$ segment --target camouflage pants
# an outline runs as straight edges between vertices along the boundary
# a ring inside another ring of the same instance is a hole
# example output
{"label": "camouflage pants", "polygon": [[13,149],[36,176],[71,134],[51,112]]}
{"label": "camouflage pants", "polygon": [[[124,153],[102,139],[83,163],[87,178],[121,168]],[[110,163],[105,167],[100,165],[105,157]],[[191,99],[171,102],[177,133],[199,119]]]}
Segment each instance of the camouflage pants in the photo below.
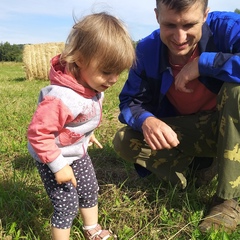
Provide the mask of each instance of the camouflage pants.
{"label": "camouflage pants", "polygon": [[120,129],[116,134],[113,141],[115,151],[124,159],[140,165],[149,170],[165,181],[169,181],[173,184],[179,184],[186,185],[185,173],[194,157],[216,157],[218,165],[218,180],[217,195],[222,198],[228,199],[238,197],[240,197],[240,105],[240,85],[229,83],[224,83],[218,96],[217,111],[203,112],[191,115],[167,118],[161,119],[172,127],[177,134],[180,144],[175,148],[168,150],[153,151],[144,140],[142,133],[134,130],[127,126]]}

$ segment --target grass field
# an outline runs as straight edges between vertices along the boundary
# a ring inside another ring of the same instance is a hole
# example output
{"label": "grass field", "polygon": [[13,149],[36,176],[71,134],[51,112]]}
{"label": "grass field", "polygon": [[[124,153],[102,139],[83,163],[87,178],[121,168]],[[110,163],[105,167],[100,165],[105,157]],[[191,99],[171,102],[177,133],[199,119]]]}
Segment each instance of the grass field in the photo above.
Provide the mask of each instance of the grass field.
{"label": "grass field", "polygon": [[[128,73],[123,73],[115,86],[106,91],[103,112],[103,123],[96,131],[97,138],[103,145],[105,149],[90,148],[89,153],[92,158],[100,185],[99,208],[99,221],[101,225],[111,228],[118,236],[119,240],[204,240],[240,240],[240,229],[232,234],[228,234],[224,232],[211,232],[202,236],[197,227],[216,188],[216,179],[208,186],[203,186],[197,190],[190,181],[187,189],[183,191],[161,182],[153,176],[142,179],[137,176],[131,165],[124,162],[116,155],[112,148],[112,141],[115,131],[122,126],[117,120],[118,110],[118,95]],[[30,240],[50,240],[50,226],[49,221],[52,211],[52,207],[43,187],[33,161],[27,150],[26,130],[36,106],[39,90],[49,82],[47,81],[26,81],[23,67],[21,63],[0,63],[0,137],[1,141],[0,150],[0,239],[7,240],[25,239]],[[81,229],[82,223],[81,218],[77,218],[72,228],[71,240],[83,239]]]}

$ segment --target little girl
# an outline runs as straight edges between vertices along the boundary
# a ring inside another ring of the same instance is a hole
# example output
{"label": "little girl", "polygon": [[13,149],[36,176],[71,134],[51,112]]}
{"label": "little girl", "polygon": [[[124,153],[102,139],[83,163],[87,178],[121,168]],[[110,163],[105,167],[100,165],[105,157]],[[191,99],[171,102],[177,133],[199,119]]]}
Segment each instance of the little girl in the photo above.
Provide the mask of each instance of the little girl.
{"label": "little girl", "polygon": [[41,90],[37,109],[28,128],[28,148],[30,153],[36,161],[37,167],[46,190],[54,208],[54,212],[51,221],[52,240],[68,240],[70,236],[70,229],[79,209],[83,222],[83,230],[85,238],[94,240],[107,239],[112,239],[114,234],[109,230],[103,230],[98,223],[98,184],[93,166],[87,150],[89,144],[94,143],[102,147],[93,134],[93,130],[101,123],[103,92],[114,84],[122,71],[131,67],[135,60],[135,53],[131,38],[122,22],[114,17],[106,13],[97,13],[87,16],[73,26],[62,54],[55,57],[51,60],[51,67],[49,75],[51,84]]}

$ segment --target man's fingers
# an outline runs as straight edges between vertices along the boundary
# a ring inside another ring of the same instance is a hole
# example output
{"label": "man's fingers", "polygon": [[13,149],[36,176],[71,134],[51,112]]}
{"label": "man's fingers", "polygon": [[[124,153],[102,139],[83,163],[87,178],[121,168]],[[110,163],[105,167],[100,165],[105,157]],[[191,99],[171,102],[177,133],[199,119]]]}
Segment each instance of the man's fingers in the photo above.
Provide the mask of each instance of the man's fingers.
{"label": "man's fingers", "polygon": [[182,86],[177,86],[176,84],[175,88],[178,92],[179,91],[187,93],[192,93],[193,91],[193,89],[187,88],[186,85]]}
{"label": "man's fingers", "polygon": [[166,140],[166,139],[162,137],[158,137],[157,139],[157,137],[153,135],[153,136],[145,138],[146,140],[146,141],[152,150],[154,150],[169,149],[173,147],[170,145],[169,144]]}
{"label": "man's fingers", "polygon": [[172,135],[166,135],[166,136],[161,133],[158,137],[154,135],[147,135],[146,133],[145,138],[146,142],[147,142],[151,149],[156,150],[166,149],[170,149],[177,146],[180,143],[178,139],[176,134],[175,133]]}

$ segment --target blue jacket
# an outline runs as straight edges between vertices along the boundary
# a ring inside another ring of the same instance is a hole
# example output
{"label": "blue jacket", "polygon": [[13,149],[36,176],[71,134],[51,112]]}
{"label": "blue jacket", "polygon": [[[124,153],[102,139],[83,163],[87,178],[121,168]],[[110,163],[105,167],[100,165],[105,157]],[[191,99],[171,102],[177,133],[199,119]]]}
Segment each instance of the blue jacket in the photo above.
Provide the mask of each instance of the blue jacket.
{"label": "blue jacket", "polygon": [[[120,111],[119,120],[123,123],[127,124],[136,130],[142,131],[142,124],[147,117],[154,116],[159,118],[164,117],[176,116],[177,114],[167,98],[166,93],[174,80],[172,75],[170,66],[167,55],[167,47],[162,42],[159,35],[161,30],[157,29],[151,34],[139,42],[136,48],[137,60],[137,64],[130,70],[128,78],[119,96],[120,102]],[[202,36],[199,43],[200,58],[199,61],[199,69],[200,75],[199,80],[211,91],[217,95],[223,83],[226,82],[240,83],[240,14],[229,12],[210,12],[202,30]]]}

